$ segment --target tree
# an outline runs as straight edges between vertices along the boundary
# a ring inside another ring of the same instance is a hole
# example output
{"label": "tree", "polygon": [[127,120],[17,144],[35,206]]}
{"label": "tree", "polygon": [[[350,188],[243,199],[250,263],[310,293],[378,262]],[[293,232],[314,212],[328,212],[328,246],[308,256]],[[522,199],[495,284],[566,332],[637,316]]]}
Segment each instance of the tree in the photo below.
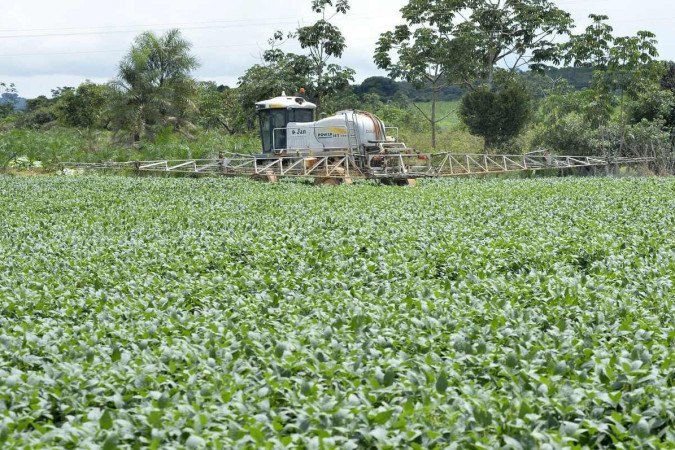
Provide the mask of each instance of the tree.
{"label": "tree", "polygon": [[[672,98],[675,99],[675,63],[669,61],[666,65],[665,73],[660,81],[660,85],[662,89],[670,93]],[[671,147],[671,152],[675,152],[675,101],[672,102],[670,111],[666,116],[666,124],[669,128]]]}
{"label": "tree", "polygon": [[568,34],[573,22],[570,15],[547,0],[411,0],[402,10],[404,19],[412,26],[432,27],[447,44],[448,54],[447,67],[465,83],[471,85],[477,80],[485,80],[489,87],[492,83],[496,67],[501,66],[513,71],[528,66],[531,70],[542,71],[546,62],[557,62],[560,56],[559,48],[554,41],[556,36]]}
{"label": "tree", "polygon": [[675,62],[667,62],[666,65],[665,71],[660,81],[661,89],[668,90],[675,93]]}
{"label": "tree", "polygon": [[100,128],[104,126],[105,116],[107,104],[107,99],[109,91],[107,86],[93,83],[89,81],[85,81],[76,89],[63,92],[57,99],[56,104],[56,108],[58,119],[66,126],[86,129],[89,131],[95,128]]}
{"label": "tree", "polygon": [[52,107],[55,103],[57,99],[51,99],[43,95],[41,95],[33,99],[28,99],[26,105],[26,112],[30,113],[44,108],[48,108]]}
{"label": "tree", "polygon": [[[346,14],[350,8],[348,0],[336,0],[334,5],[332,0],[312,0],[312,11],[321,15],[320,19],[312,25],[301,27],[297,30],[297,39],[302,49],[308,49],[310,90],[317,105],[317,111],[321,111],[322,101],[325,96],[333,94],[348,86],[353,80],[354,73],[352,69],[329,63],[332,58],[341,58],[346,46],[345,39],[338,27],[330,23],[331,19],[339,14]],[[333,12],[328,18],[328,13]]]}
{"label": "tree", "polygon": [[610,95],[604,92],[592,89],[588,89],[581,91],[575,91],[567,84],[561,83],[548,91],[544,100],[542,101],[539,109],[545,123],[552,125],[557,121],[563,119],[563,117],[571,113],[576,113],[581,116],[583,121],[593,128],[598,128],[606,124],[610,121],[615,105],[615,99]]}
{"label": "tree", "polygon": [[241,100],[241,92],[239,88],[232,89],[226,86],[220,86],[213,82],[199,82],[199,94],[198,101],[199,119],[198,124],[207,129],[214,128],[223,128],[231,135],[235,134],[246,126],[245,113]]}
{"label": "tree", "polygon": [[626,120],[626,97],[634,99],[643,91],[659,81],[663,73],[663,65],[654,61],[658,54],[656,47],[657,43],[654,34],[648,31],[640,31],[634,36],[616,37],[612,35],[613,28],[607,23],[608,17],[604,15],[590,15],[593,22],[582,34],[572,36],[570,40],[560,47],[565,51],[565,64],[574,63],[575,66],[591,67],[595,70],[593,84],[595,90],[610,93],[618,92],[620,110],[621,142],[618,150],[622,152],[625,140]]}
{"label": "tree", "polygon": [[[309,62],[306,56],[289,53],[284,53],[274,47],[267,51],[262,64],[257,64],[249,68],[243,76],[239,78],[239,82],[235,98],[229,97],[229,110],[233,111],[237,108],[243,108],[236,114],[242,114],[242,118],[236,119],[240,123],[244,123],[249,130],[255,123],[256,115],[255,102],[279,96],[282,92],[293,93],[297,92],[302,88],[309,85]],[[274,46],[274,39],[269,42]]]}
{"label": "tree", "polygon": [[56,118],[63,124],[67,126],[81,129],[85,132],[90,151],[94,149],[94,130],[105,126],[108,121],[106,117],[107,109],[108,105],[107,101],[109,94],[109,87],[105,85],[99,85],[86,80],[76,89],[70,89],[60,92],[55,105]]}
{"label": "tree", "polygon": [[332,111],[351,110],[364,109],[368,111],[375,111],[363,102],[363,97],[356,94],[352,86],[346,86],[344,89],[334,92],[323,100],[323,107],[324,111]]}
{"label": "tree", "polygon": [[[431,125],[431,148],[436,148],[436,138],[437,124],[448,116],[437,118],[437,104],[439,93],[442,89],[450,84],[446,72],[447,53],[449,44],[444,36],[436,29],[429,27],[421,27],[413,31],[409,26],[403,25],[396,28],[394,32],[390,31],[381,35],[376,47],[375,60],[378,67],[387,70],[392,78],[406,80],[418,88],[427,87],[431,88],[431,114],[429,115],[417,105],[412,103]],[[396,63],[392,58],[391,52],[396,51],[397,57]]]}
{"label": "tree", "polygon": [[484,138],[486,150],[495,148],[504,144],[520,133],[527,123],[531,115],[531,98],[523,81],[506,73],[502,78],[501,73],[492,90],[486,86],[481,87],[465,95],[460,103],[459,115],[468,127],[471,134],[478,135]]}
{"label": "tree", "polygon": [[61,96],[75,89],[71,87],[58,87],[51,90],[52,94],[51,98],[41,95],[36,98],[27,100],[25,113],[19,116],[16,123],[20,127],[37,129],[51,126],[57,119],[57,113],[56,106]]}
{"label": "tree", "polygon": [[662,62],[662,76],[657,82],[641,87],[638,93],[632,96],[627,109],[628,122],[632,125],[640,124],[646,122],[660,125],[663,131],[669,135],[669,147],[668,158],[670,162],[667,166],[672,167],[675,163],[675,64],[671,62]]}
{"label": "tree", "polygon": [[[354,70],[329,62],[333,58],[341,58],[346,46],[345,39],[338,27],[329,22],[339,14],[346,14],[350,8],[348,0],[312,0],[312,11],[322,16],[312,25],[299,28],[293,32],[285,34],[278,30],[269,41],[271,48],[262,54],[263,63],[252,68],[256,73],[247,73],[245,77],[249,79],[258,77],[261,71],[270,71],[270,79],[275,82],[289,82],[277,91],[276,96],[283,90],[305,88],[307,94],[317,105],[317,112],[322,111],[324,99],[328,96],[340,93],[354,81]],[[307,55],[283,52],[279,47],[286,41],[296,39],[302,49],[308,51]],[[296,85],[300,80],[304,84]],[[256,101],[262,100],[260,96]]]}
{"label": "tree", "polygon": [[[435,114],[435,104],[439,90],[446,84],[461,83],[473,90],[479,89],[482,80],[488,86],[487,93],[492,90],[496,66],[501,65],[513,71],[528,65],[532,70],[542,70],[546,62],[559,60],[558,46],[553,42],[554,36],[568,34],[573,22],[570,15],[546,0],[410,0],[401,10],[405,24],[381,35],[376,51],[375,60],[378,67],[389,70],[391,76],[432,86],[432,112],[428,119],[432,125],[432,146],[435,147],[435,126],[438,121]],[[391,57],[394,50],[398,56],[395,63]]]}
{"label": "tree", "polygon": [[371,93],[375,93],[386,99],[390,99],[399,91],[399,87],[395,81],[388,77],[383,77],[378,76],[366,78],[360,85],[355,87],[355,92],[360,95]]}
{"label": "tree", "polygon": [[74,91],[76,89],[73,87],[68,86],[65,86],[61,87],[55,87],[57,88],[51,90],[52,95],[52,99],[55,100],[70,91]]}
{"label": "tree", "polygon": [[18,97],[17,90],[13,83],[7,84],[3,82],[0,82],[0,118],[6,117],[14,112],[16,106],[16,102]]}
{"label": "tree", "polygon": [[630,123],[635,124],[645,120],[651,122],[661,120],[665,121],[665,125],[671,127],[675,126],[675,92],[667,89],[661,89],[659,85],[655,84],[645,89],[637,95],[635,99],[629,103],[627,110],[628,119]]}
{"label": "tree", "polygon": [[536,116],[536,123],[533,129],[533,148],[543,147],[555,151],[560,154],[583,155],[591,155],[596,154],[598,137],[598,130],[606,128],[610,121],[615,105],[614,96],[591,89],[576,91],[566,82],[560,82],[548,89],[540,103]]}
{"label": "tree", "polygon": [[151,32],[145,32],[136,38],[129,53],[120,63],[118,77],[111,85],[114,92],[113,99],[114,125],[117,130],[126,129],[131,130],[134,142],[140,140],[141,136],[150,134],[159,127],[171,126],[178,131],[191,127],[190,114],[196,110],[195,101],[197,94],[196,83],[190,74],[198,65],[196,58],[190,54],[191,44],[183,38],[179,30],[174,29],[167,32],[163,36],[158,36]]}

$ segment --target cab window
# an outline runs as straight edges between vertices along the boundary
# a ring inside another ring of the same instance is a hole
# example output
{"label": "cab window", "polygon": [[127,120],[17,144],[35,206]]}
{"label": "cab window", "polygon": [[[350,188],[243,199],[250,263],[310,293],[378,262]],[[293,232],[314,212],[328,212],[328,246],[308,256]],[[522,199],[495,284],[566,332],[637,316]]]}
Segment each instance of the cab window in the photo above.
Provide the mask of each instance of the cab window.
{"label": "cab window", "polygon": [[261,138],[264,152],[268,152],[271,151],[272,141],[270,114],[270,110],[263,110],[259,112]]}
{"label": "cab window", "polygon": [[313,122],[313,111],[310,109],[295,109],[289,111],[289,122],[304,123]]}
{"label": "cab window", "polygon": [[286,127],[288,122],[287,119],[287,111],[282,109],[271,110],[271,117],[272,127],[274,135],[274,141],[273,139],[275,149],[286,149]]}

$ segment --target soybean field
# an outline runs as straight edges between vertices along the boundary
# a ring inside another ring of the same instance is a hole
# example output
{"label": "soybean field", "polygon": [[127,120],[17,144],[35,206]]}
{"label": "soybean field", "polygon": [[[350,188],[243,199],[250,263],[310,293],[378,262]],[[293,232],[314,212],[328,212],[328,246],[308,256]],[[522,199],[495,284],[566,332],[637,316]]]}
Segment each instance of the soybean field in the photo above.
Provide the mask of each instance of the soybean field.
{"label": "soybean field", "polygon": [[246,180],[85,176],[77,177],[0,177],[0,448],[219,448],[476,448],[674,448],[675,435],[675,180],[667,178],[442,180],[406,188],[363,183],[352,186],[318,187],[295,181],[271,185]]}

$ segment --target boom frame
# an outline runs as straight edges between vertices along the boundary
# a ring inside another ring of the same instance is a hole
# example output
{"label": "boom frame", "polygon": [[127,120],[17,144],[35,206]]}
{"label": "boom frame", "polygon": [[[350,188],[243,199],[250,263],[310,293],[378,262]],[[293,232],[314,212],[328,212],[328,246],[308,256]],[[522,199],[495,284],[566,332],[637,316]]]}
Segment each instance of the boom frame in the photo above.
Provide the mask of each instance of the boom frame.
{"label": "boom frame", "polygon": [[237,153],[221,152],[216,159],[159,160],[149,161],[84,163],[64,163],[62,168],[73,170],[132,170],[138,172],[257,177],[276,180],[285,177],[294,177],[343,180],[362,179],[409,179],[451,177],[559,169],[650,163],[655,158],[609,158],[594,156],[574,156],[552,155],[547,152],[538,152],[519,155],[497,155],[461,153],[423,153],[413,152],[404,145],[397,147],[382,143],[380,152],[363,155],[347,151],[331,150],[315,155],[300,154],[292,155],[249,155]]}

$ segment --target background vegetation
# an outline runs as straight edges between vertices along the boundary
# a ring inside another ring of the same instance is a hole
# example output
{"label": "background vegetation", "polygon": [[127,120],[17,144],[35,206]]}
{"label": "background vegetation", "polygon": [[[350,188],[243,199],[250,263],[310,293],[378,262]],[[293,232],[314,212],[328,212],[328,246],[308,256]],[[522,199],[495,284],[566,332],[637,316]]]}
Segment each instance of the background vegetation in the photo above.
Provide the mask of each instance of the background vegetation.
{"label": "background vegetation", "polygon": [[[369,78],[354,85],[354,70],[338,64],[346,45],[340,30],[330,22],[335,15],[349,14],[348,1],[313,0],[310,5],[318,20],[310,26],[274,32],[260,62],[247,69],[233,88],[195,79],[191,75],[197,64],[189,44],[176,29],[159,36],[149,32],[137,36],[111,83],[53,88],[51,96],[23,100],[13,85],[0,82],[0,168],[52,168],[64,161],[143,160],[162,158],[209,158],[223,151],[257,152],[260,147],[254,103],[282,93],[302,93],[329,114],[342,109],[368,110],[380,116],[388,125],[399,127],[399,137],[411,147],[424,151],[487,152],[520,153],[545,149],[555,153],[612,156],[656,156],[652,171],[670,174],[674,168],[675,126],[675,64],[658,60],[655,36],[644,30],[633,36],[615,36],[606,16],[593,15],[593,24],[581,33],[573,34],[571,16],[551,3],[534,0],[519,0],[498,6],[482,1],[412,0],[402,11],[403,23],[380,37],[374,59],[389,75]],[[301,53],[283,52],[285,41],[298,41]]]}

